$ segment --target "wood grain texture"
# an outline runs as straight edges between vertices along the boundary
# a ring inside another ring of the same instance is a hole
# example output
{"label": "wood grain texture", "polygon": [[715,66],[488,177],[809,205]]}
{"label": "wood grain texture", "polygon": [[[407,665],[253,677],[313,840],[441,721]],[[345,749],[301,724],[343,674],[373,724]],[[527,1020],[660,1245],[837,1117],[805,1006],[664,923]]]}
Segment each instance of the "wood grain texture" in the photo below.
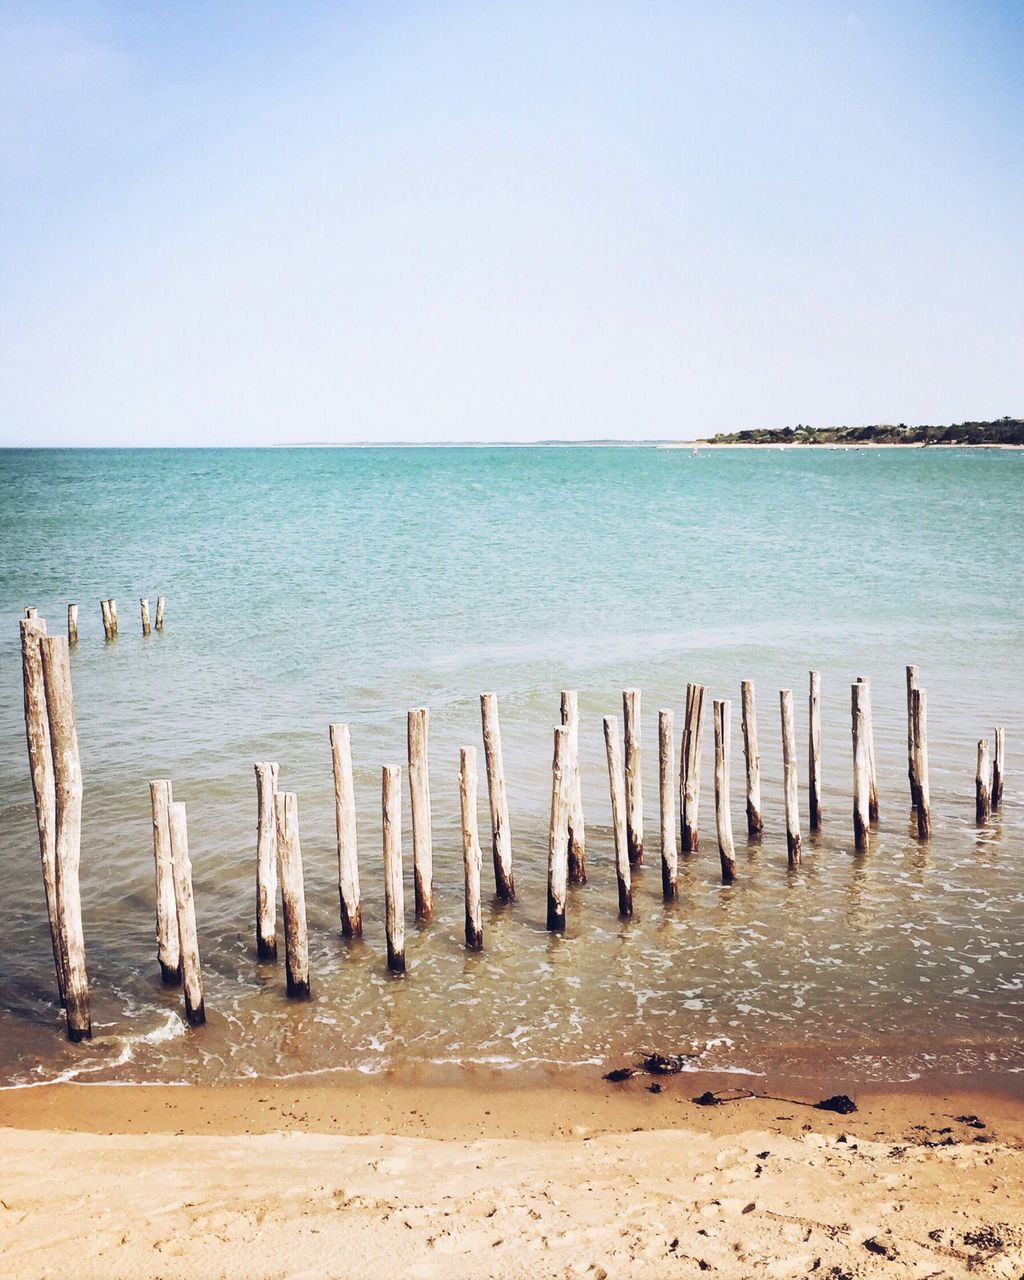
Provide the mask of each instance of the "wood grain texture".
{"label": "wood grain texture", "polygon": [[731,729],[731,700],[715,700],[713,704],[715,755],[715,805],[717,834],[723,884],[732,884],[736,878],[736,862],[731,819],[729,778]]}
{"label": "wood grain texture", "polygon": [[383,767],[382,772],[382,820],[385,902],[385,923],[388,969],[394,973],[404,973],[406,969],[402,839],[401,826],[401,770],[397,767]]}
{"label": "wood grain texture", "polygon": [[678,856],[675,803],[676,773],[674,733],[674,715],[672,709],[661,709],[658,714],[659,736],[659,812],[663,901],[674,901],[678,895]]}
{"label": "wood grain texture", "polygon": [[332,757],[338,865],[338,881],[341,924],[343,936],[353,938],[362,937],[361,904],[352,755],[349,728],[347,724],[332,724],[329,728]]}
{"label": "wood grain texture", "polygon": [[746,809],[748,840],[760,840],[763,830],[761,803],[760,762],[756,716],[756,699],[754,681],[744,679],[741,683],[741,709],[744,746],[746,793]]}
{"label": "wood grain texture", "polygon": [[612,826],[613,830],[619,909],[620,917],[630,917],[633,911],[631,874],[626,837],[626,807],[624,774],[617,717],[607,716],[602,719],[608,768]]}
{"label": "wood grain texture", "polygon": [[154,780],[149,783],[150,792],[155,881],[157,955],[163,985],[178,986],[181,982],[181,959],[169,817],[169,809],[173,799],[171,782],[167,780]]}
{"label": "wood grain texture", "polygon": [[788,863],[791,868],[800,865],[802,857],[798,791],[798,777],[794,717],[793,690],[780,690],[784,788],[784,803],[787,838]]}
{"label": "wood grain texture", "polygon": [[585,829],[579,756],[579,715],[577,690],[561,691],[560,710],[561,722],[569,731],[570,809],[568,844],[569,879],[571,884],[585,884],[587,879],[586,868]]}
{"label": "wood grain texture", "polygon": [[407,748],[413,848],[414,906],[416,921],[427,922],[433,915],[433,875],[431,809],[428,758],[429,712],[425,706],[409,710],[407,717]]}
{"label": "wood grain texture", "polygon": [[491,691],[480,695],[481,716],[492,838],[492,857],[497,898],[505,902],[515,901],[515,892],[510,825],[497,695]]}
{"label": "wood grain texture", "polygon": [[293,792],[275,792],[274,797],[278,875],[281,891],[286,967],[286,990],[289,997],[307,1000],[310,996],[309,953],[303,870],[299,828],[297,795]]}
{"label": "wood grain texture", "polygon": [[265,961],[276,960],[278,954],[276,932],[277,866],[277,837],[274,798],[277,791],[278,764],[273,762],[257,762],[254,767],[256,783],[257,805],[256,876],[256,934],[258,959]]}
{"label": "wood grain texture", "polygon": [[194,900],[192,869],[188,842],[186,808],[184,804],[172,800],[168,807],[168,819],[181,957],[182,981],[186,1021],[194,1027],[204,1024],[206,1020],[204,994]]}
{"label": "wood grain texture", "polygon": [[468,949],[478,951],[483,949],[483,936],[481,894],[482,853],[479,842],[477,809],[478,803],[478,781],[476,748],[469,746],[460,748],[460,766],[459,781],[464,877],[465,921],[465,942]]}

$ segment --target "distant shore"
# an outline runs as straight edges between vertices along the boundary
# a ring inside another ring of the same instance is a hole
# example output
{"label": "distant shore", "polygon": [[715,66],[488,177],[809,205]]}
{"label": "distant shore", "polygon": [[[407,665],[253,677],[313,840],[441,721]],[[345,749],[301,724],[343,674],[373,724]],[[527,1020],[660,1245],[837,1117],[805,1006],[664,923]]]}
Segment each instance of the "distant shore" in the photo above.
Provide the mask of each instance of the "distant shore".
{"label": "distant shore", "polygon": [[768,451],[817,450],[831,451],[894,450],[1012,450],[1024,450],[1024,445],[1018,444],[983,443],[972,444],[968,443],[956,444],[920,442],[899,443],[866,441],[853,443],[801,442],[758,443],[718,442],[711,440],[699,440],[688,442],[676,442],[660,444],[656,448],[670,450],[737,450]]}

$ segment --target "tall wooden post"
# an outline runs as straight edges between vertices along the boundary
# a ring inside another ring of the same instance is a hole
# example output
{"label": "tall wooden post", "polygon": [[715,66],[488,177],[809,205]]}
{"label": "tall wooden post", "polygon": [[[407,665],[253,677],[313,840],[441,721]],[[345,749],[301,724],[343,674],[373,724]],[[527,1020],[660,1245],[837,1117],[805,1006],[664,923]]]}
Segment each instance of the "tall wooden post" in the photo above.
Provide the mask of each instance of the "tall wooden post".
{"label": "tall wooden post", "polygon": [[877,778],[870,679],[858,676],[858,683],[864,684],[865,690],[862,703],[863,707],[867,750],[868,784],[868,815],[871,823],[877,823],[879,814]]}
{"label": "tall wooden post", "polygon": [[161,632],[164,628],[165,604],[165,597],[162,595],[157,598],[155,618],[155,629]]}
{"label": "tall wooden post", "polygon": [[661,709],[658,716],[659,734],[659,796],[661,859],[663,898],[666,902],[675,900],[678,895],[678,861],[675,802],[676,771],[674,737],[674,717],[672,709]]}
{"label": "tall wooden post", "polygon": [[976,822],[980,825],[988,821],[991,814],[991,766],[989,744],[988,739],[980,739],[977,746],[976,797]]}
{"label": "tall wooden post", "polygon": [[994,730],[994,747],[992,777],[991,802],[992,810],[998,810],[1001,804],[1005,771],[1005,728],[997,726]]}
{"label": "tall wooden post", "polygon": [[917,764],[917,754],[914,730],[913,691],[918,687],[919,669],[916,665],[906,665],[907,714],[907,721],[908,777],[911,799],[911,808],[915,810],[918,806],[919,783],[916,772]]}
{"label": "tall wooden post", "polygon": [[479,843],[477,814],[478,788],[476,749],[470,746],[460,748],[460,803],[463,849],[465,896],[465,941],[467,949],[479,951],[483,948],[481,889],[482,852]]}
{"label": "tall wooden post", "polygon": [[157,955],[163,985],[178,986],[182,981],[180,944],[175,891],[174,870],[171,844],[169,810],[173,799],[171,782],[167,780],[154,780],[149,783],[151,803],[155,881],[157,940]]}
{"label": "tall wooden post", "polygon": [[382,806],[385,895],[385,918],[388,969],[395,973],[404,973],[406,969],[405,952],[405,929],[402,860],[401,815],[401,770],[396,767],[384,767],[382,771]]}
{"label": "tall wooden post", "polygon": [[787,831],[788,864],[791,868],[801,864],[801,836],[799,815],[797,763],[792,690],[780,690],[784,779],[785,818]]}
{"label": "tall wooden post", "polygon": [[683,854],[697,851],[699,844],[698,812],[699,808],[701,744],[704,699],[707,687],[690,682],[687,687],[685,720],[680,755],[681,779],[681,841]]}
{"label": "tall wooden post", "polygon": [[820,672],[812,670],[809,674],[809,770],[808,774],[809,788],[809,828],[812,833],[820,830],[822,817],[821,792],[821,719],[820,696]]}
{"label": "tall wooden post", "polygon": [[870,843],[870,779],[866,711],[867,686],[861,680],[851,686],[852,745],[853,749],[853,816],[855,849],[859,851],[867,850]]}
{"label": "tall wooden post", "polygon": [[108,605],[111,633],[111,639],[116,638],[118,634],[117,603],[115,599],[112,598],[108,600]]}
{"label": "tall wooden post", "polygon": [[736,866],[729,798],[730,741],[731,733],[731,700],[715,700],[713,704],[715,755],[715,797],[716,823],[723,884],[732,884],[736,877]]}
{"label": "tall wooden post", "polygon": [[151,633],[151,628],[148,598],[142,597],[140,601],[141,628],[143,637],[148,637]]}
{"label": "tall wooden post", "polygon": [[309,959],[303,869],[299,832],[297,794],[293,792],[275,792],[274,801],[278,870],[282,899],[282,911],[285,942],[287,996],[308,1000],[310,994]]}
{"label": "tall wooden post", "polygon": [[101,600],[101,615],[104,632],[104,638],[108,641],[112,640],[113,635],[110,611],[110,600]]}
{"label": "tall wooden post", "polygon": [[743,680],[741,685],[742,723],[746,776],[746,809],[748,840],[760,840],[763,829],[761,806],[760,763],[756,719],[755,687],[753,681]]}
{"label": "tall wooden post", "polygon": [[362,937],[362,930],[353,773],[349,728],[347,724],[331,724],[329,730],[332,755],[338,860],[338,881],[342,935],[348,937]]}
{"label": "tall wooden post", "polygon": [[643,808],[641,754],[641,692],[638,688],[623,690],[624,751],[626,800],[627,843],[630,865],[635,866],[643,864]]}
{"label": "tall wooden post", "polygon": [[481,715],[492,837],[492,855],[497,896],[502,902],[515,901],[511,837],[497,697],[492,691],[480,695]]}
{"label": "tall wooden post", "polygon": [[204,1024],[206,1020],[204,994],[195,911],[191,864],[188,845],[186,811],[184,803],[171,801],[168,808],[168,821],[174,881],[177,923],[180,942],[181,968],[186,1020],[193,1027]]}
{"label": "tall wooden post", "polygon": [[619,916],[626,917],[633,915],[631,875],[627,846],[625,812],[626,806],[624,777],[617,717],[607,716],[602,719],[607,757],[618,892]]}
{"label": "tall wooden post", "polygon": [[276,794],[279,768],[276,762],[259,762],[254,765],[257,799],[256,893],[256,934],[258,959],[265,961],[277,960],[276,921],[277,873],[277,830],[274,798]]}
{"label": "tall wooden post", "polygon": [[78,641],[78,605],[75,603],[69,603],[67,609],[67,626],[69,645],[76,645]]}
{"label": "tall wooden post", "polygon": [[433,915],[431,811],[428,763],[428,738],[429,712],[427,708],[416,708],[409,711],[407,719],[408,763],[413,851],[415,913],[416,921],[427,922]]}
{"label": "tall wooden post", "polygon": [[912,715],[914,748],[913,777],[916,790],[916,802],[918,835],[920,839],[929,839],[931,832],[930,805],[930,793],[927,738],[927,695],[925,690],[915,685],[912,692]]}
{"label": "tall wooden post", "polygon": [[565,930],[566,905],[569,871],[568,860],[569,832],[572,792],[571,761],[569,747],[569,728],[563,724],[554,729],[554,749],[552,767],[552,784],[549,835],[547,892],[547,927],[549,931],[561,932]]}
{"label": "tall wooden post", "polygon": [[587,879],[585,861],[585,827],[579,758],[579,719],[577,691],[561,691],[561,722],[569,731],[568,739],[570,782],[570,810],[568,844],[569,882],[575,884],[585,884]]}

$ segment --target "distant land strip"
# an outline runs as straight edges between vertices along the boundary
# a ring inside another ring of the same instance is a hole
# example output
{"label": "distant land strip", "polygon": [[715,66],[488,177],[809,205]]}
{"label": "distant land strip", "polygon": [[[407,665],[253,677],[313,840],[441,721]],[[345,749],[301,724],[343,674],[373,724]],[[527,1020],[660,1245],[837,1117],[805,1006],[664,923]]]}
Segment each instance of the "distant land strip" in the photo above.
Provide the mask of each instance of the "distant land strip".
{"label": "distant land strip", "polygon": [[747,429],[732,433],[723,433],[693,443],[700,445],[716,446],[721,445],[874,445],[903,446],[1024,446],[1024,418],[1004,417],[993,421],[969,421],[945,426],[933,425],[880,424],[855,427],[840,426],[819,428],[802,425],[777,429]]}

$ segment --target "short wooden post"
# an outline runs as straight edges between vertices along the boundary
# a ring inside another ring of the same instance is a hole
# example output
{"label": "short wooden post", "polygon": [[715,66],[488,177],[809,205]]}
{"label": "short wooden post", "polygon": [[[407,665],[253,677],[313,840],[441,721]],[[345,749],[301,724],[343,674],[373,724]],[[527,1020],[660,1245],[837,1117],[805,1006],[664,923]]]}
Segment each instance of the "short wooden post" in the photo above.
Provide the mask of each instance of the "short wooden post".
{"label": "short wooden post", "polygon": [[854,842],[856,851],[866,851],[870,843],[870,779],[866,711],[867,685],[859,680],[851,686],[851,714],[853,769],[853,810]]}
{"label": "short wooden post", "polygon": [[25,608],[24,617],[27,620],[33,620],[37,618],[38,614],[37,608],[31,606]]}
{"label": "short wooden post", "polygon": [[415,911],[416,921],[427,922],[433,913],[431,809],[428,762],[428,742],[429,710],[421,707],[410,710],[407,717],[408,770],[411,810]]}
{"label": "short wooden post", "polygon": [[907,716],[908,777],[912,810],[917,808],[919,786],[916,774],[916,768],[917,756],[914,729],[915,720],[913,706],[913,690],[918,687],[919,669],[916,665],[906,665]]}
{"label": "short wooden post", "polygon": [[276,762],[258,762],[254,765],[257,799],[256,891],[256,937],[258,959],[265,961],[276,961],[278,953],[276,935],[277,861],[277,831],[274,799],[277,789],[279,768]]}
{"label": "short wooden post", "polygon": [[186,1020],[193,1028],[206,1022],[204,995],[195,911],[191,864],[188,844],[186,810],[184,803],[172,801],[167,809],[175,892],[177,923],[179,933],[182,979]]}
{"label": "short wooden post", "polygon": [[382,801],[385,896],[385,917],[388,969],[395,973],[404,973],[406,969],[401,824],[401,770],[396,767],[384,767],[382,771]]}
{"label": "short wooden post", "polygon": [[476,749],[472,746],[460,748],[460,763],[459,786],[464,868],[465,902],[465,941],[467,949],[478,951],[483,949],[483,935],[481,897],[481,881],[482,853],[479,842],[477,813],[478,797],[478,783]]}
{"label": "short wooden post", "polygon": [[858,677],[858,682],[864,685],[863,705],[867,751],[868,781],[868,815],[871,823],[877,823],[879,815],[878,795],[872,705],[869,678]]}
{"label": "short wooden post", "polygon": [[585,861],[585,827],[579,758],[579,720],[577,691],[562,691],[560,708],[561,722],[569,731],[568,739],[570,782],[570,809],[568,845],[569,882],[575,884],[585,884],[587,879]]}
{"label": "short wooden post", "polygon": [[329,729],[332,757],[335,804],[340,912],[343,937],[362,937],[360,889],[357,852],[357,838],[353,770],[349,728],[347,724],[331,724]]}
{"label": "short wooden post", "polygon": [[788,863],[791,868],[801,864],[801,837],[798,802],[798,779],[792,690],[780,690],[783,758],[785,817],[787,834]]}
{"label": "short wooden post", "polygon": [[634,866],[643,864],[643,809],[641,751],[641,690],[633,688],[623,691],[624,752],[626,799],[627,845],[630,864]]}
{"label": "short wooden post", "polygon": [[113,638],[112,633],[110,610],[110,604],[109,600],[101,600],[101,614],[105,640],[109,641]]}
{"label": "short wooden post", "polygon": [[286,988],[288,996],[308,1000],[310,992],[308,941],[303,869],[299,831],[297,795],[293,792],[275,792],[274,801],[278,874],[281,890],[286,966]]}
{"label": "short wooden post", "polygon": [[39,639],[46,634],[45,620],[38,618],[20,620],[20,628],[26,737],[38,833],[44,891],[59,995],[64,1002],[66,961],[64,954],[58,905],[56,859],[56,807],[54,769]]}
{"label": "short wooden post", "polygon": [[61,953],[65,967],[64,999],[69,1040],[76,1042],[91,1037],[90,999],[86,965],[79,882],[83,784],[75,721],[68,643],[66,637],[43,635],[39,638],[54,777],[55,815],[55,878]]}
{"label": "short wooden post", "polygon": [[162,631],[164,627],[165,603],[165,597],[161,595],[157,599],[154,625],[157,631]]}
{"label": "short wooden post", "polygon": [[821,719],[820,696],[820,671],[809,671],[809,757],[808,761],[809,807],[809,827],[811,832],[820,831],[822,818],[821,791]]}
{"label": "short wooden post", "polygon": [[69,644],[74,646],[78,641],[78,605],[75,603],[69,603],[67,609],[67,628]]}
{"label": "short wooden post", "polygon": [[481,713],[492,837],[492,855],[497,896],[502,901],[515,901],[511,838],[497,696],[493,691],[480,695]]}
{"label": "short wooden post", "polygon": [[1001,804],[1005,771],[1005,728],[997,726],[994,730],[994,745],[991,794],[991,805],[993,810],[998,810]]}
{"label": "short wooden post", "polygon": [[681,783],[681,843],[683,854],[697,851],[699,844],[698,814],[699,810],[701,743],[705,686],[689,683],[687,688],[685,720],[680,753]]}
{"label": "short wooden post", "polygon": [[182,977],[180,944],[169,819],[169,811],[172,800],[172,786],[170,780],[154,780],[149,783],[151,802],[156,901],[157,955],[163,984],[171,986],[180,985]]}
{"label": "short wooden post", "polygon": [[658,714],[659,736],[659,798],[661,858],[663,897],[665,901],[674,901],[678,895],[678,859],[675,804],[676,771],[674,737],[674,715],[672,709],[661,709]]}
{"label": "short wooden post", "polygon": [[912,717],[914,750],[913,773],[913,784],[916,789],[916,804],[918,833],[919,839],[929,839],[931,832],[930,807],[930,793],[927,736],[927,692],[915,684],[912,694]]}
{"label": "short wooden post", "polygon": [[717,832],[723,884],[732,884],[736,877],[736,866],[729,798],[730,741],[731,735],[731,700],[715,700],[713,704],[715,755],[715,803]]}
{"label": "short wooden post", "polygon": [[554,728],[554,748],[552,766],[552,781],[549,835],[547,893],[547,927],[549,931],[563,932],[565,928],[566,904],[569,874],[569,829],[572,795],[572,781],[568,726],[561,725]]}
{"label": "short wooden post", "polygon": [[976,798],[976,822],[980,825],[989,820],[991,813],[991,780],[992,772],[988,739],[980,739],[977,745]]}
{"label": "short wooden post", "polygon": [[755,687],[753,681],[745,680],[741,682],[742,726],[746,774],[746,809],[748,840],[760,840],[763,830],[761,807],[760,763],[756,719]]}
{"label": "short wooden post", "polygon": [[144,597],[140,599],[140,609],[142,633],[143,637],[148,637],[151,633],[151,628],[149,606],[148,598]]}
{"label": "short wooden post", "polygon": [[111,598],[108,603],[111,633],[111,639],[116,638],[118,634],[117,603],[115,599]]}
{"label": "short wooden post", "polygon": [[627,845],[625,812],[626,806],[624,777],[617,717],[607,716],[602,719],[608,767],[612,825],[613,829],[619,909],[620,917],[632,916],[632,899],[631,876]]}

